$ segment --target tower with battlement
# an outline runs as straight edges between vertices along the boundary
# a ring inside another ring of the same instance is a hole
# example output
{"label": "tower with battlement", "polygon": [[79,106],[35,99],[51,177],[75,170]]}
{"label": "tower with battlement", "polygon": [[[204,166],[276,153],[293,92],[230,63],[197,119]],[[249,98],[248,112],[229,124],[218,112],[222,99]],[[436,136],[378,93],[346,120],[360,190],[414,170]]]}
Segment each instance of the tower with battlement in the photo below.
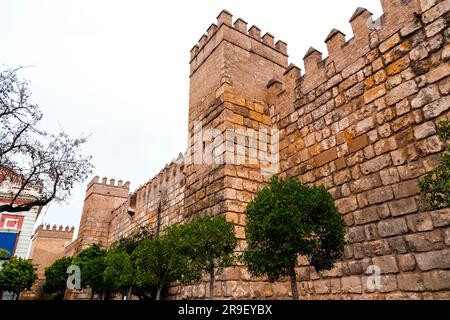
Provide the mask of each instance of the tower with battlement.
{"label": "tower with battlement", "polygon": [[38,278],[40,279],[44,278],[45,272],[45,268],[51,266],[53,262],[65,255],[65,249],[69,246],[73,239],[74,233],[74,227],[50,225],[39,225],[33,234],[29,257],[37,268]]}
{"label": "tower with battlement", "polygon": [[[225,215],[232,221],[236,221],[236,229],[242,240],[242,213],[251,196],[264,181],[258,163],[253,162],[249,153],[249,138],[245,136],[244,149],[239,151],[237,146],[238,132],[246,133],[247,129],[258,130],[271,128],[270,109],[265,102],[267,85],[273,79],[281,79],[288,69],[287,44],[280,40],[276,42],[270,33],[261,34],[261,30],[255,26],[250,26],[240,17],[233,22],[231,13],[223,9],[217,18],[217,23],[211,25],[191,51],[190,71],[189,122],[188,132],[189,136],[189,147],[188,154],[192,157],[186,167],[185,216],[190,219],[203,215]],[[206,144],[211,144],[215,137],[205,135],[206,130],[226,141],[225,147],[207,150]],[[208,157],[214,160],[220,158],[222,162],[208,161]],[[241,154],[245,160],[238,162],[237,158]],[[198,127],[204,135],[198,137]]]}
{"label": "tower with battlement", "polygon": [[98,175],[88,184],[86,193],[84,203],[76,245],[74,249],[76,254],[77,253],[95,243],[103,247],[107,246],[108,240],[109,226],[111,219],[113,210],[129,200],[129,181],[124,184],[121,179],[116,183],[115,179],[111,179],[103,178],[100,182]]}
{"label": "tower with battlement", "polygon": [[29,256],[36,268],[38,278],[33,284],[32,288],[21,293],[20,299],[27,300],[34,300],[46,298],[43,290],[45,282],[45,269],[49,267],[57,260],[65,256],[68,248],[71,246],[74,234],[74,227],[52,225],[46,224],[41,224],[36,229],[32,237]]}

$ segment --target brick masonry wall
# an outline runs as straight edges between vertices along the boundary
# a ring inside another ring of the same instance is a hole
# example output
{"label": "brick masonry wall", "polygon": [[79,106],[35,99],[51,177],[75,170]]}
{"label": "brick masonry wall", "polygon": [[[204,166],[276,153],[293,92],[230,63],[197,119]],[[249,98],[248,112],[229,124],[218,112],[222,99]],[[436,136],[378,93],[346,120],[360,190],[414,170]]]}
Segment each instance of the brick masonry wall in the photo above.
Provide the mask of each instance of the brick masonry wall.
{"label": "brick masonry wall", "polygon": [[[111,220],[109,224],[108,242],[108,246],[120,239],[131,234],[141,226],[145,226],[156,233],[158,224],[158,215],[160,218],[160,233],[166,227],[176,223],[181,223],[184,219],[184,206],[185,180],[184,165],[174,162],[166,166],[161,172],[150,181],[136,190],[127,201],[117,208],[113,210]],[[183,160],[181,156],[177,160]]]}
{"label": "brick masonry wall", "polygon": [[[341,33],[336,33],[327,39],[329,57],[323,61],[320,53],[314,50],[305,58],[306,74],[297,79],[295,100],[280,93],[273,101],[273,122],[280,127],[284,141],[281,152],[283,176],[299,177],[303,183],[328,185],[349,228],[344,259],[330,272],[318,274],[309,266],[301,264],[299,270],[302,296],[320,298],[443,299],[450,299],[450,209],[428,212],[419,197],[418,180],[438,164],[439,154],[444,148],[436,133],[436,122],[450,118],[450,88],[449,1],[410,1],[406,3],[399,1],[383,1],[384,14],[379,29],[369,30],[366,24],[358,24],[358,17],[367,20],[368,12],[361,10],[353,22],[355,37],[346,44]],[[382,274],[382,289],[373,291],[367,288],[367,267],[373,264],[379,266]],[[350,48],[355,41],[363,43],[354,55]],[[366,35],[364,41],[358,34]]]}

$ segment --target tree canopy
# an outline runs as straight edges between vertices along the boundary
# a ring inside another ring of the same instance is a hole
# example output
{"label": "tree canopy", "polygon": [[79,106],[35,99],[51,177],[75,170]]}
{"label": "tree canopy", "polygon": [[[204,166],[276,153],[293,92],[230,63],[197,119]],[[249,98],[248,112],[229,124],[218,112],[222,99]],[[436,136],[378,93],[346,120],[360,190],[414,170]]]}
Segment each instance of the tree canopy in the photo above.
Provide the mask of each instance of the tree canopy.
{"label": "tree canopy", "polygon": [[0,249],[0,260],[5,260],[9,258],[10,256],[10,252],[8,250],[1,248]]}
{"label": "tree canopy", "polygon": [[30,289],[37,278],[36,268],[32,264],[31,260],[20,258],[13,256],[7,261],[3,264],[0,270],[0,292],[5,291],[13,292],[17,300],[20,293],[26,289]]}
{"label": "tree canopy", "polygon": [[147,227],[141,226],[138,230],[134,232],[130,235],[126,237],[123,237],[116,242],[114,246],[118,249],[122,250],[128,253],[129,254],[131,254],[134,250],[142,241],[147,240],[154,238],[154,233],[150,231]]}
{"label": "tree canopy", "polygon": [[259,276],[266,275],[272,282],[283,276],[289,276],[291,280],[292,294],[294,299],[298,299],[295,267],[298,256],[306,256],[317,272],[332,269],[335,261],[341,257],[344,248],[346,227],[344,222],[334,203],[332,196],[323,186],[303,186],[295,177],[284,182],[275,176],[270,181],[268,186],[260,191],[246,209],[247,219],[246,235],[248,247],[241,257],[252,275]]}
{"label": "tree canopy", "polygon": [[183,270],[187,270],[187,260],[185,256],[181,255],[177,242],[171,237],[164,235],[151,240],[145,240],[136,248],[132,255],[135,264],[136,278],[136,282],[138,286],[148,288],[156,288],[156,300],[160,300],[162,289],[166,286],[173,282],[182,278]]}
{"label": "tree canopy", "polygon": [[134,272],[133,263],[129,254],[125,251],[115,246],[109,250],[108,250],[104,258],[105,268],[103,274],[103,280],[106,288],[108,292],[115,293],[123,292],[129,290],[132,285]]}
{"label": "tree canopy", "polygon": [[72,264],[72,259],[68,257],[62,257],[54,262],[50,267],[46,268],[45,272],[45,276],[44,293],[56,294],[56,299],[63,299],[64,295],[67,284],[67,280],[68,276],[67,271],[68,267]]}
{"label": "tree canopy", "polygon": [[73,264],[79,266],[81,271],[81,284],[84,288],[88,287],[92,289],[92,294],[91,298],[93,298],[93,295],[97,293],[101,294],[105,293],[105,284],[103,280],[103,273],[105,269],[105,262],[104,260],[106,252],[97,244],[93,244],[93,245],[81,251],[78,255],[73,261]]}
{"label": "tree canopy", "polygon": [[215,218],[206,217],[200,218],[186,224],[173,226],[169,231],[169,235],[177,239],[181,251],[188,257],[190,264],[189,280],[194,281],[198,281],[203,273],[207,273],[210,278],[210,283],[209,298],[213,300],[214,292],[215,274],[217,270],[231,265],[233,261],[233,256],[234,250],[237,244],[237,240],[234,233],[233,224],[226,221],[224,217],[220,216]]}

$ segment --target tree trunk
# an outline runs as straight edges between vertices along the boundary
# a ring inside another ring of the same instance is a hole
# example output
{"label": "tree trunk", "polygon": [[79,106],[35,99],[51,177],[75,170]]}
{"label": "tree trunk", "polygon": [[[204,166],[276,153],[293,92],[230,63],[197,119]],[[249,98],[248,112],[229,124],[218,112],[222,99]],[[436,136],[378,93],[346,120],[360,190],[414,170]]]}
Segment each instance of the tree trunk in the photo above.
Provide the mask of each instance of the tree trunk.
{"label": "tree trunk", "polygon": [[158,285],[156,296],[156,300],[160,300],[161,296],[162,287],[163,287],[161,284],[159,287]]}
{"label": "tree trunk", "polygon": [[290,274],[291,288],[293,300],[299,300],[299,295],[298,291],[296,275],[295,269],[294,265],[293,267],[292,265]]}
{"label": "tree trunk", "polygon": [[90,300],[93,300],[94,296],[94,292],[91,288],[91,295]]}
{"label": "tree trunk", "polygon": [[215,268],[211,269],[209,273],[210,273],[210,283],[209,294],[209,298],[210,300],[214,300],[214,292],[215,278],[214,269]]}
{"label": "tree trunk", "polygon": [[127,294],[127,300],[131,300],[132,288],[132,286],[130,286]]}

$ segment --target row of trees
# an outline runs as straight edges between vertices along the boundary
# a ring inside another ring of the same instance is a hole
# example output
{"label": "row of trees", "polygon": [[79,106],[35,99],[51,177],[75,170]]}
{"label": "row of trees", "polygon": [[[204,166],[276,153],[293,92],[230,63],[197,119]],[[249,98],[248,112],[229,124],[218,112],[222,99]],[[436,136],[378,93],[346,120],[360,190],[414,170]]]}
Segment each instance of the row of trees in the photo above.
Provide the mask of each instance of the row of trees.
{"label": "row of trees", "polygon": [[92,295],[91,300],[95,293],[105,299],[120,294],[128,296],[134,295],[143,300],[150,299],[160,299],[164,288],[176,281],[185,284],[199,282],[206,272],[210,277],[210,299],[214,297],[214,281],[216,272],[220,269],[231,265],[237,241],[234,235],[233,224],[228,222],[223,217],[207,218],[198,219],[190,223],[172,226],[165,231],[164,235],[156,236],[143,229],[130,237],[122,239],[116,243],[107,251],[101,249],[98,245],[94,245],[80,252],[78,256],[73,259],[65,257],[58,260],[50,267],[46,269],[46,281],[43,290],[48,293],[56,293],[60,298],[65,293],[67,276],[66,271],[71,264],[79,265],[81,272],[81,287],[86,288],[91,288]]}
{"label": "row of trees", "polygon": [[237,257],[233,254],[237,243],[233,230],[233,225],[222,217],[208,218],[201,218],[187,224],[175,225],[165,230],[163,236],[154,236],[143,229],[135,235],[121,240],[105,251],[96,245],[91,246],[80,253],[75,259],[63,258],[55,262],[46,272],[45,291],[63,295],[66,285],[67,269],[72,263],[80,266],[82,287],[92,289],[92,295],[97,294],[106,298],[119,293],[129,296],[133,294],[141,299],[160,299],[163,289],[177,281],[183,284],[197,283],[205,274],[209,279],[209,298],[213,300],[216,272],[235,263],[245,264],[253,276],[265,276],[274,281],[284,276],[290,276],[293,298],[298,299],[297,281],[295,269],[298,256],[307,256],[317,271],[332,269],[335,261],[341,257],[344,246],[345,224],[334,204],[333,198],[324,187],[310,187],[302,185],[296,178],[284,182],[275,176],[247,207],[247,249]]}

